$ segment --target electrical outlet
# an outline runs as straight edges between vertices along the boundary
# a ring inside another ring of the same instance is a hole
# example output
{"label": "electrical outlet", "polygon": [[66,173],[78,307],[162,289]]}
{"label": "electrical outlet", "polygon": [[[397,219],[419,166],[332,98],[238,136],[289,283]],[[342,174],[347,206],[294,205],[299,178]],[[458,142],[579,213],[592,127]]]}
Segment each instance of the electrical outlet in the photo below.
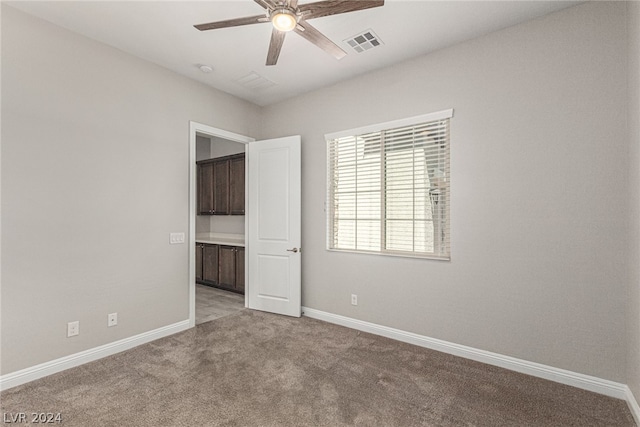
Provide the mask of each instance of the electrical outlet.
{"label": "electrical outlet", "polygon": [[117,324],[117,313],[110,313],[112,314],[108,314],[108,327],[116,326]]}
{"label": "electrical outlet", "polygon": [[352,294],[351,297],[351,304],[355,306],[357,306],[358,305],[357,296],[358,295]]}
{"label": "electrical outlet", "polygon": [[73,322],[69,322],[68,324],[67,333],[67,337],[71,337],[74,336],[79,335],[79,321],[75,321]]}

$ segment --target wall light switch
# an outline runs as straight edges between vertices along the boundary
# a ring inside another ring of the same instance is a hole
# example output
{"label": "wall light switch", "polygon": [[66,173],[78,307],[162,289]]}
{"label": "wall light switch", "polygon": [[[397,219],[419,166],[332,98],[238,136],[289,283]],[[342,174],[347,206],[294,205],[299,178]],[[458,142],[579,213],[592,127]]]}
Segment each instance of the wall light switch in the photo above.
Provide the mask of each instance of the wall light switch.
{"label": "wall light switch", "polygon": [[184,244],[185,242],[185,233],[170,233],[170,244]]}

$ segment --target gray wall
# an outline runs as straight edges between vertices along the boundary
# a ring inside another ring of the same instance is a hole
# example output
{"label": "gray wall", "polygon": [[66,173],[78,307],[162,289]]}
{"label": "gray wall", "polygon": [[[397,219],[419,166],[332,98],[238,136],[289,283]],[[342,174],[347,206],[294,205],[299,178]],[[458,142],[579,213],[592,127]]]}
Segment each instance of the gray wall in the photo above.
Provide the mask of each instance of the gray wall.
{"label": "gray wall", "polygon": [[215,137],[211,139],[212,143],[211,148],[211,158],[227,156],[228,155],[236,154],[245,152],[245,144],[233,141],[222,139],[224,138]]}
{"label": "gray wall", "polygon": [[196,161],[205,160],[211,158],[211,139],[200,135],[196,135]]}
{"label": "gray wall", "polygon": [[629,110],[630,172],[630,242],[631,242],[628,261],[631,270],[630,277],[630,288],[627,308],[628,318],[628,384],[633,392],[636,400],[640,400],[640,3],[631,1],[628,5],[628,27],[629,44],[628,49],[629,67],[628,71],[629,81]]}
{"label": "gray wall", "polygon": [[[207,87],[152,64],[2,5],[2,285],[1,318],[3,374],[188,319],[188,245],[169,245],[169,232],[188,232],[189,119],[249,136],[255,132],[251,125],[259,120],[259,107]],[[66,322],[80,320],[80,336],[66,339]],[[107,313],[118,312],[118,327],[107,328]]]}
{"label": "gray wall", "polygon": [[[628,279],[626,264],[628,182],[624,165],[627,160],[626,27],[625,4],[593,2],[574,7],[327,88],[264,109],[262,137],[302,134],[303,254],[303,302],[305,306],[482,349],[626,383],[625,311]],[[452,187],[451,196],[452,262],[329,252],[325,250],[325,200],[326,156],[323,134],[449,108],[456,109],[451,124]],[[358,294],[359,306],[350,306],[351,293]]]}

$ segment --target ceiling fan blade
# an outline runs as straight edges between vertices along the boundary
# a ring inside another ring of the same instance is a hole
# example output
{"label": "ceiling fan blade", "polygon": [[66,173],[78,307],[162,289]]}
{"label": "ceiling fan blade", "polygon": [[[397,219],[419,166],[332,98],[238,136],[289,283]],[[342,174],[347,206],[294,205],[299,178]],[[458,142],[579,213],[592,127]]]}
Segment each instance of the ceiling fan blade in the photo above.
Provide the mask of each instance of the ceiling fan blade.
{"label": "ceiling fan blade", "polygon": [[202,24],[194,25],[195,28],[201,31],[223,28],[232,27],[255,24],[260,23],[266,22],[270,22],[268,18],[263,14],[254,16],[239,18],[227,20],[208,23]]}
{"label": "ceiling fan blade", "polygon": [[271,66],[276,64],[283,45],[284,40],[286,33],[273,28],[266,63],[267,66]]}
{"label": "ceiling fan blade", "polygon": [[303,4],[298,7],[305,19],[310,19],[344,13],[356,11],[383,6],[384,4],[384,0],[379,0],[365,1],[361,0],[341,1],[328,0],[318,2]]}
{"label": "ceiling fan blade", "polygon": [[337,59],[341,59],[348,54],[306,21],[300,21],[294,31],[301,36],[333,56]]}
{"label": "ceiling fan blade", "polygon": [[271,0],[253,0],[257,3],[262,7],[265,9],[270,10],[275,8],[276,7],[275,3]]}

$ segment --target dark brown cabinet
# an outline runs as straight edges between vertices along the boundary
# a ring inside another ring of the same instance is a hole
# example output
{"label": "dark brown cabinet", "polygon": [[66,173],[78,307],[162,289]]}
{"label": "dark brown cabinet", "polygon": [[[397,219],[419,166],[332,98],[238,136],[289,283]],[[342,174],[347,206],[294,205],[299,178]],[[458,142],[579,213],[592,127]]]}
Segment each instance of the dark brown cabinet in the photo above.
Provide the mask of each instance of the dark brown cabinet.
{"label": "dark brown cabinet", "polygon": [[218,263],[218,259],[219,249],[218,245],[203,244],[203,262],[202,281],[214,284],[218,282],[219,278]]}
{"label": "dark brown cabinet", "polygon": [[245,286],[245,251],[244,247],[236,247],[235,258],[236,263],[235,276],[235,289],[240,292],[244,294]]}
{"label": "dark brown cabinet", "polygon": [[198,181],[198,215],[212,215],[214,211],[213,186],[214,186],[214,162],[198,162],[198,171],[197,175]]}
{"label": "dark brown cabinet", "polygon": [[195,263],[195,279],[197,283],[202,282],[203,270],[203,250],[204,244],[198,243],[196,244]]}
{"label": "dark brown cabinet", "polygon": [[245,184],[244,173],[245,153],[216,158],[197,162],[198,168],[198,215],[244,215],[245,211],[244,194],[245,196]]}
{"label": "dark brown cabinet", "polygon": [[229,188],[230,210],[231,215],[245,215],[245,156],[244,155],[230,159],[229,164],[230,169],[229,174]]}
{"label": "dark brown cabinet", "polygon": [[245,283],[244,278],[244,248],[240,247],[221,245],[196,243],[196,282],[198,283],[233,291],[239,293],[244,294]]}
{"label": "dark brown cabinet", "polygon": [[219,249],[218,245],[198,243],[196,245],[196,253],[195,278],[197,283],[210,284],[216,284],[218,281],[218,251]]}
{"label": "dark brown cabinet", "polygon": [[229,173],[230,169],[228,160],[219,160],[213,162],[213,215],[228,215],[230,212],[230,202],[229,197],[230,193],[229,178]]}
{"label": "dark brown cabinet", "polygon": [[219,285],[225,287],[234,289],[235,287],[236,276],[235,255],[235,247],[227,246],[220,246],[219,251],[219,258],[218,262],[219,274]]}

